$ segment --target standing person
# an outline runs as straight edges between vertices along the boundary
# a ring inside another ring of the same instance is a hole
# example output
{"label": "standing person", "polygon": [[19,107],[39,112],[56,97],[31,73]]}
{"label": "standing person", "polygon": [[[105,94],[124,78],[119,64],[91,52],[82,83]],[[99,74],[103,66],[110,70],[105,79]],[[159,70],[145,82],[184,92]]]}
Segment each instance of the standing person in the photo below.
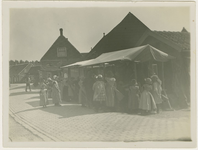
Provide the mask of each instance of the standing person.
{"label": "standing person", "polygon": [[79,89],[79,103],[82,104],[83,107],[86,106],[87,102],[87,97],[84,85],[84,77],[81,77],[79,83],[78,83],[80,88]]}
{"label": "standing person", "polygon": [[151,93],[150,93],[152,89],[152,80],[150,78],[146,78],[148,79],[145,79],[145,84],[143,86],[143,91],[140,96],[139,109],[141,110],[141,114],[144,115],[146,115],[153,110],[156,110],[156,105],[153,97]]}
{"label": "standing person", "polygon": [[48,103],[48,99],[46,86],[43,80],[41,84],[40,97],[40,106],[43,106],[43,108],[47,107]]}
{"label": "standing person", "polygon": [[92,88],[95,81],[95,75],[93,73],[89,72],[88,73],[84,81],[84,84],[87,96],[87,101],[88,107],[90,107],[91,108],[93,104],[92,105],[93,99],[93,89]]}
{"label": "standing person", "polygon": [[27,76],[26,81],[26,86],[25,90],[27,93],[27,89],[28,87],[30,92],[31,91],[31,87],[30,86],[31,80],[29,76]]}
{"label": "standing person", "polygon": [[94,96],[93,97],[94,107],[96,111],[97,113],[100,108],[101,110],[106,99],[106,97],[105,84],[103,80],[103,76],[102,75],[98,75],[96,78],[96,81],[93,85]]}
{"label": "standing person", "polygon": [[155,75],[151,76],[151,78],[153,83],[152,94],[154,98],[155,102],[157,106],[157,113],[160,113],[161,107],[162,101],[163,103],[162,96],[162,87],[161,86],[162,82],[161,81],[157,75]]}
{"label": "standing person", "polygon": [[108,71],[106,75],[106,78],[105,79],[107,83],[106,86],[106,95],[107,93],[106,107],[112,110],[114,110],[116,105],[115,100],[115,94],[116,84],[116,80],[113,76],[113,73],[110,71]]}
{"label": "standing person", "polygon": [[78,78],[74,78],[73,82],[74,88],[74,101],[78,102],[79,100],[79,86],[78,82],[79,84],[79,79]]}
{"label": "standing person", "polygon": [[51,78],[48,78],[47,81],[46,86],[47,84],[47,92],[48,98],[52,98],[52,90],[53,82]]}
{"label": "standing person", "polygon": [[139,102],[139,87],[136,80],[134,79],[132,79],[131,84],[129,87],[128,96],[129,100],[128,98],[128,108],[130,113],[136,113],[138,112]]}
{"label": "standing person", "polygon": [[55,106],[62,106],[60,105],[61,99],[60,90],[58,85],[57,80],[56,82],[57,77],[58,76],[54,75],[54,79],[56,79],[51,82],[53,83],[52,90],[52,99]]}
{"label": "standing person", "polygon": [[68,101],[73,101],[74,99],[75,92],[74,94],[75,89],[74,82],[74,78],[72,77],[70,78],[69,78],[67,83],[68,87]]}

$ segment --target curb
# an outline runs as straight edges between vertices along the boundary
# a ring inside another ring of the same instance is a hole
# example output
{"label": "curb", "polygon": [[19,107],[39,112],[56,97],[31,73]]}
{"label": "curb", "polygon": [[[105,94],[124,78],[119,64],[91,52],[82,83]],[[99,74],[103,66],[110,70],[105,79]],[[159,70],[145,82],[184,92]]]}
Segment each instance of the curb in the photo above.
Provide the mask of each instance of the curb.
{"label": "curb", "polygon": [[61,140],[48,134],[36,127],[32,125],[27,121],[21,117],[15,114],[14,115],[13,109],[12,111],[10,107],[10,111],[9,113],[12,118],[13,116],[13,118],[16,122],[20,124],[25,128],[31,132],[35,135],[39,137],[44,141],[61,142]]}

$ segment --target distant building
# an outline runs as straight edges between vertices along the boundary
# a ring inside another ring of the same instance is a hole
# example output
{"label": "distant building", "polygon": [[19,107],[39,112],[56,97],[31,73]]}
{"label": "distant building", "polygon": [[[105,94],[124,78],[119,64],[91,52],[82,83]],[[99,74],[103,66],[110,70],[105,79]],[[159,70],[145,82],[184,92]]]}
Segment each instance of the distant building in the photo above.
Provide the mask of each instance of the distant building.
{"label": "distant building", "polygon": [[52,45],[49,49],[44,55],[41,59],[40,61],[42,68],[41,67],[42,76],[43,78],[50,77],[51,77],[56,74],[56,75],[60,75],[60,67],[66,65],[82,60],[82,56],[78,50],[69,42],[68,38],[65,38],[63,35],[63,29],[60,29],[60,35],[58,38]]}
{"label": "distant building", "polygon": [[30,63],[23,63],[25,64],[21,64],[10,66],[10,83],[20,83],[25,82],[25,76],[26,76],[30,69],[33,65]]}

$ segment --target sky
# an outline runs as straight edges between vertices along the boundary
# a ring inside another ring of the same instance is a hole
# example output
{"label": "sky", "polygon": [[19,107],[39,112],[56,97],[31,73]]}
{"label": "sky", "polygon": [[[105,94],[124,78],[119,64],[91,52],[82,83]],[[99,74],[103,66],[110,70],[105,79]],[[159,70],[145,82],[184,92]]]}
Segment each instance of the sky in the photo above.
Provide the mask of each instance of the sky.
{"label": "sky", "polygon": [[190,13],[188,7],[125,7],[111,8],[99,7],[95,8],[92,7],[88,8],[23,8],[17,9],[15,8],[10,10],[10,60],[27,60],[31,61],[40,60],[42,57],[56,40],[60,34],[59,29],[63,27],[63,34],[81,53],[85,52],[89,52],[97,43],[103,36],[103,33],[109,33],[117,24],[121,22],[124,17],[130,12],[136,16],[140,20],[148,27],[152,30],[163,31],[181,31],[184,26],[190,32]]}

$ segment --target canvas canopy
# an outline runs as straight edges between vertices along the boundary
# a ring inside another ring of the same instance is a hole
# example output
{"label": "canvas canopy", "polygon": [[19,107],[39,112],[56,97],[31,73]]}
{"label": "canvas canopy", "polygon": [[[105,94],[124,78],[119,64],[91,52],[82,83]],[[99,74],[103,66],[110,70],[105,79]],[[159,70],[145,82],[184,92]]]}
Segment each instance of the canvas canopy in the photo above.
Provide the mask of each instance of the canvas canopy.
{"label": "canvas canopy", "polygon": [[91,60],[87,60],[74,63],[69,65],[63,66],[60,68],[66,68],[71,67],[82,66],[82,65],[92,61],[92,58]]}
{"label": "canvas canopy", "polygon": [[100,56],[95,59],[89,60],[91,61],[86,62],[80,66],[86,66],[95,65],[103,63],[112,62],[122,60],[135,61],[140,62],[144,62],[152,59],[156,61],[165,62],[169,60],[175,58],[171,56],[149,45],[145,45],[143,46],[138,47],[122,50],[114,52],[104,53],[100,55]]}

